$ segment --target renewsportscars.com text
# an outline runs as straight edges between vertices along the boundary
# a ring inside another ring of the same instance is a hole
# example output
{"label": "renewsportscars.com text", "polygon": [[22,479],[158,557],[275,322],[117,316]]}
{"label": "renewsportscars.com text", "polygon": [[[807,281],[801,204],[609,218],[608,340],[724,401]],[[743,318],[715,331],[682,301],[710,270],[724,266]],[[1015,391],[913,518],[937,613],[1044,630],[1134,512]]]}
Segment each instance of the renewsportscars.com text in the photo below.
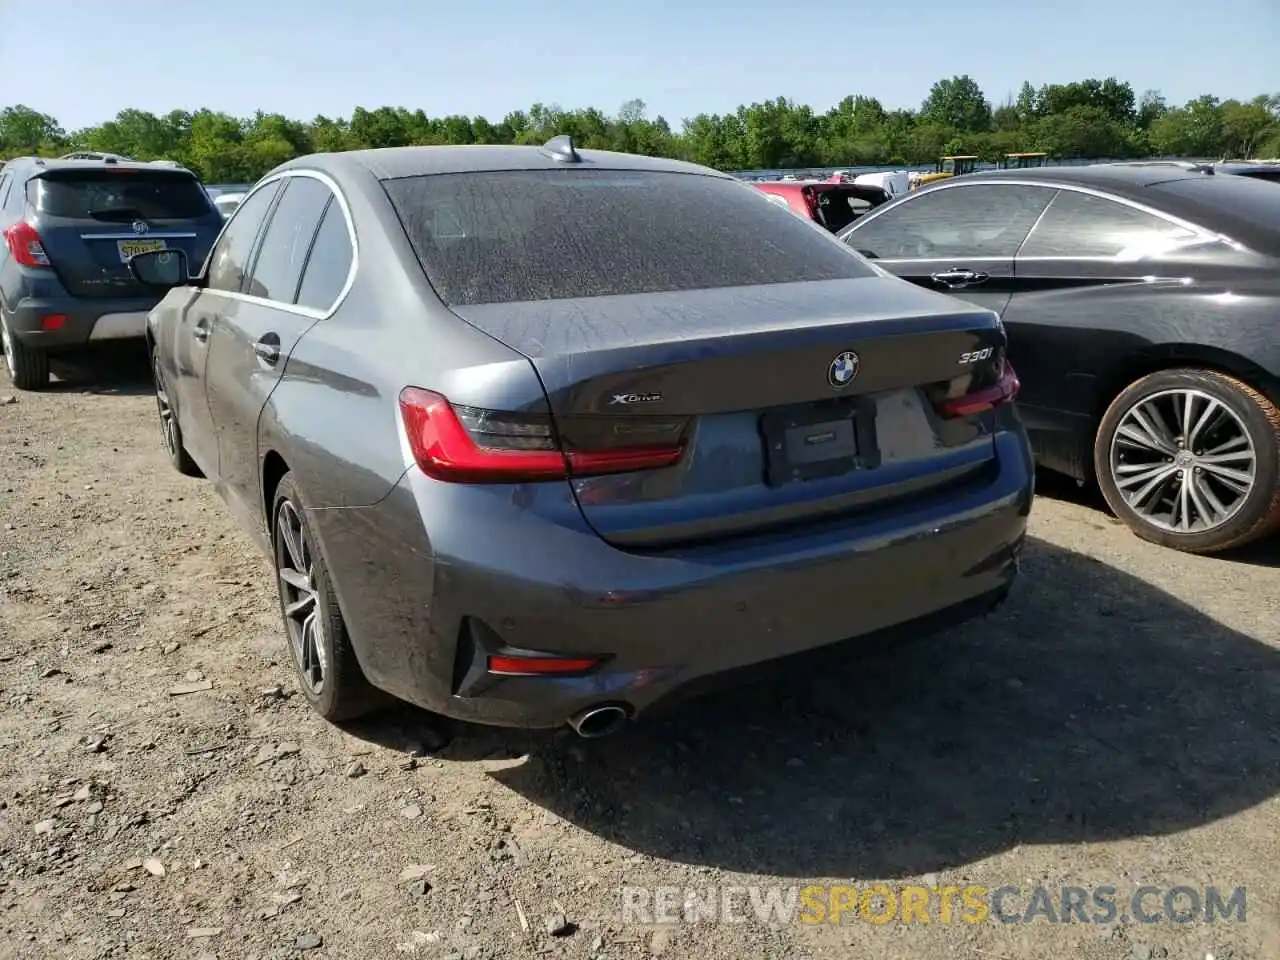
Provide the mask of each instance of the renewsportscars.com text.
{"label": "renewsportscars.com text", "polygon": [[982,886],[809,885],[784,887],[745,886],[621,888],[623,922],[642,924],[683,923],[739,923],[754,919],[762,923],[839,924],[861,922],[876,924],[1081,923],[1090,924],[1246,922],[1247,897],[1245,888],[1139,886],[1127,892],[1110,885],[1046,887]]}

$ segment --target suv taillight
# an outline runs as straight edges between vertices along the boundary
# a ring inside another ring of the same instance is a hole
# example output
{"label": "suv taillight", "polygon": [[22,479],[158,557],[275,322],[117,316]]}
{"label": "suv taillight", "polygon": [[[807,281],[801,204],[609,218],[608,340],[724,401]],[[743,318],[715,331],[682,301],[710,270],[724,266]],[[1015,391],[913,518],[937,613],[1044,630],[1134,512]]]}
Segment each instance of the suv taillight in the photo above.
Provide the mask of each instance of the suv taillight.
{"label": "suv taillight", "polygon": [[671,438],[660,443],[627,444],[616,440],[626,432],[617,430],[613,442],[596,449],[560,444],[549,416],[486,410],[453,404],[440,394],[417,387],[406,387],[399,396],[401,416],[414,460],[424,473],[438,480],[465,483],[500,483],[544,481],[660,468],[676,464],[684,453],[680,430],[670,430]]}
{"label": "suv taillight", "polygon": [[6,243],[16,262],[23,267],[50,267],[50,262],[42,244],[41,238],[36,230],[27,222],[19,222],[3,230]]}

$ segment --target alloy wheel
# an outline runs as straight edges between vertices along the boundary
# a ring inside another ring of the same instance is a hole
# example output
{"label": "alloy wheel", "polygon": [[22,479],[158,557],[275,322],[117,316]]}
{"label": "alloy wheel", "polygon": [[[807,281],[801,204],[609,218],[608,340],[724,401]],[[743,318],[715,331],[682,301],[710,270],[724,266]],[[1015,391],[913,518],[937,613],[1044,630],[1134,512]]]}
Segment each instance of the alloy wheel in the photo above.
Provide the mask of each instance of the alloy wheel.
{"label": "alloy wheel", "polygon": [[167,390],[158,360],[153,364],[157,408],[160,421],[162,436],[162,441],[167,452],[172,456],[176,455],[178,449],[177,426],[174,412],[167,394]]}
{"label": "alloy wheel", "polygon": [[7,323],[1,315],[0,317],[0,343],[2,343],[5,356],[5,361],[11,380],[16,379],[16,366],[13,354],[12,341]]}
{"label": "alloy wheel", "polygon": [[297,509],[289,500],[282,500],[277,511],[276,521],[275,554],[285,622],[291,651],[303,682],[314,697],[323,692],[327,671],[324,617],[315,581],[314,553]]}
{"label": "alloy wheel", "polygon": [[1239,415],[1218,398],[1202,390],[1185,388],[1157,392],[1140,399],[1121,416],[1111,442],[1109,460],[1112,480],[1127,505],[1145,522],[1164,531],[1185,534],[1203,533],[1224,525],[1243,507],[1255,485],[1257,455],[1252,438]]}

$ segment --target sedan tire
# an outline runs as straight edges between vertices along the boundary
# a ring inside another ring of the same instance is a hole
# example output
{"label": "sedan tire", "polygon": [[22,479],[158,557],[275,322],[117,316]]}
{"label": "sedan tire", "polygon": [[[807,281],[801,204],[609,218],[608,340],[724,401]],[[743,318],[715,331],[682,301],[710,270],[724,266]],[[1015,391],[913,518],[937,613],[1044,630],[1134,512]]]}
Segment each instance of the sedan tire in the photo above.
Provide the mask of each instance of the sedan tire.
{"label": "sedan tire", "polygon": [[0,307],[0,341],[2,341],[6,364],[10,378],[15,388],[26,391],[33,391],[42,389],[48,385],[50,377],[49,355],[45,352],[28,347],[11,334],[7,313]]}
{"label": "sedan tire", "polygon": [[328,572],[308,523],[303,502],[291,473],[286,473],[277,486],[272,508],[272,545],[282,615],[299,688],[311,707],[323,718],[333,722],[354,719],[381,707],[388,698],[369,684],[360,667],[335,598]]}
{"label": "sedan tire", "polygon": [[160,423],[162,442],[171,466],[181,474],[191,477],[202,477],[203,473],[187,451],[184,445],[176,411],[173,407],[157,349],[152,350],[152,368],[155,385],[157,411]]}
{"label": "sedan tire", "polygon": [[1094,442],[1094,466],[1101,490],[1113,512],[1141,538],[1188,553],[1210,553],[1242,545],[1265,535],[1280,525],[1280,411],[1270,399],[1239,379],[1208,369],[1169,369],[1142,377],[1120,393],[1104,414]]}

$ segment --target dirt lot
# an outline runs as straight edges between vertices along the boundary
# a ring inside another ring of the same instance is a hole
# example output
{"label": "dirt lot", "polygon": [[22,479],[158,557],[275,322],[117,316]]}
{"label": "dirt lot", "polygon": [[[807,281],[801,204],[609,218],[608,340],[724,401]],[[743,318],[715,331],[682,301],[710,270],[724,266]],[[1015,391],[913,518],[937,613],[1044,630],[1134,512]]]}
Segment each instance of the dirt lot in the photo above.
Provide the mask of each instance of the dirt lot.
{"label": "dirt lot", "polygon": [[[268,569],[205,484],[173,474],[162,459],[145,365],[0,403],[0,958],[503,957],[936,958],[1280,958],[1280,543],[1227,560],[1184,557],[1138,543],[1085,497],[1038,500],[1021,593],[995,617],[936,638],[718,695],[606,741],[461,728],[444,744],[427,718],[406,709],[345,732],[315,719],[293,693]],[[1247,887],[1246,923],[978,924],[690,924],[654,929],[623,918],[620,888],[820,882],[1117,886],[1123,897],[1139,884]]]}

